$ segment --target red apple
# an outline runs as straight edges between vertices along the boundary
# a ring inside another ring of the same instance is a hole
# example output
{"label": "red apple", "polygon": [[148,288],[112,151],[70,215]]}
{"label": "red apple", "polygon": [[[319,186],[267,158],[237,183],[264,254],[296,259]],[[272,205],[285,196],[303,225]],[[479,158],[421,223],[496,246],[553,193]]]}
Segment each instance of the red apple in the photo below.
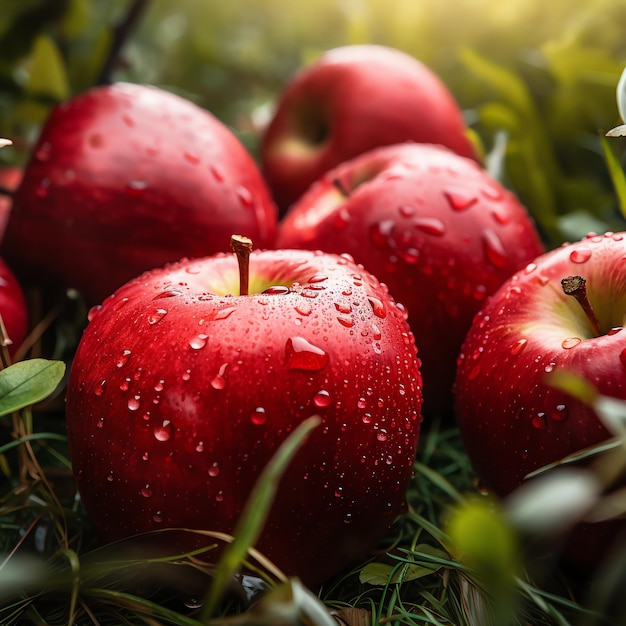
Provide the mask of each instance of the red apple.
{"label": "red apple", "polygon": [[415,58],[399,50],[377,45],[350,45],[324,52],[313,64],[303,67],[288,83],[278,99],[274,114],[263,136],[261,155],[263,171],[278,204],[283,212],[315,181],[328,170],[344,161],[376,147],[408,141],[443,144],[462,155],[474,158],[476,153],[469,139],[461,110],[446,86],[436,74]]}
{"label": "red apple", "polygon": [[17,273],[39,281],[44,277],[81,291],[90,303],[100,302],[118,287],[141,272],[184,257],[200,257],[224,250],[231,232],[240,232],[254,239],[260,247],[272,245],[278,213],[255,162],[231,130],[205,110],[176,95],[149,85],[116,84],[92,89],[55,108],[44,127],[17,192],[2,251]]}
{"label": "red apple", "polygon": [[250,258],[250,294],[240,296],[236,258],[225,254],[180,263],[146,273],[122,287],[93,312],[74,359],[67,392],[67,426],[73,468],[86,510],[108,541],[168,526],[231,532],[259,474],[290,431],[310,415],[321,415],[322,421],[288,467],[258,547],[281,568],[311,584],[321,582],[373,548],[403,507],[421,422],[421,378],[414,340],[403,314],[383,285],[349,258],[306,251],[254,251]]}
{"label": "red apple", "polygon": [[330,171],[295,204],[279,226],[278,243],[280,247],[319,249],[336,253],[348,253],[386,284],[394,298],[406,306],[423,363],[425,413],[446,412],[452,408],[451,391],[460,347],[473,318],[487,296],[495,291],[505,279],[544,250],[525,208],[507,191],[474,162],[442,147],[423,144],[401,144],[376,149],[349,161]]}
{"label": "red apple", "polygon": [[[461,434],[471,461],[485,485],[500,495],[506,495],[522,483],[526,475],[534,470],[608,438],[608,431],[590,407],[551,385],[550,374],[561,370],[570,371],[590,381],[603,394],[626,400],[626,333],[623,329],[626,312],[626,233],[590,237],[546,253],[510,278],[485,304],[475,319],[462,348],[456,382],[456,413]],[[600,326],[595,329],[575,297],[564,293],[560,281],[572,276],[585,278],[587,294]]]}
{"label": "red apple", "polygon": [[4,261],[0,258],[0,313],[8,338],[11,342],[8,346],[9,355],[13,356],[26,337],[29,323],[29,315],[27,306],[22,289],[16,278],[11,270]]}

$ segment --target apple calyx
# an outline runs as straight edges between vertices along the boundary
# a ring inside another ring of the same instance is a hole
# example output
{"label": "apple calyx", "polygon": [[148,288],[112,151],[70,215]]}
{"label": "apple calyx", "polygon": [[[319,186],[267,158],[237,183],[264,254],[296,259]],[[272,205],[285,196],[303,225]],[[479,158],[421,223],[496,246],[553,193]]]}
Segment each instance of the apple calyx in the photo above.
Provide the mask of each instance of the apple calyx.
{"label": "apple calyx", "polygon": [[239,282],[240,286],[239,291],[240,295],[249,295],[249,259],[253,244],[250,238],[240,235],[231,235],[231,249],[235,254],[237,259],[239,271]]}
{"label": "apple calyx", "polygon": [[561,284],[563,291],[566,295],[574,297],[580,305],[589,321],[596,337],[602,335],[599,322],[588,296],[586,285],[586,279],[577,275],[575,276],[570,276],[561,280]]}

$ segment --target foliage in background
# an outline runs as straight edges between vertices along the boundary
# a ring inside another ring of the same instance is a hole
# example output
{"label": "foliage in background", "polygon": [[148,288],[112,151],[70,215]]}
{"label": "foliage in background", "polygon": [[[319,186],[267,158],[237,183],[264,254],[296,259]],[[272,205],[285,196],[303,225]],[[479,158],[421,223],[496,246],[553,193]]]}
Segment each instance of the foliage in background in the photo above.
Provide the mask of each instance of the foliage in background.
{"label": "foliage in background", "polygon": [[[626,23],[626,0],[560,0],[550,3],[533,0],[515,0],[503,3],[496,0],[319,0],[314,3],[294,3],[287,0],[233,0],[226,2],[152,0],[131,40],[115,79],[157,84],[187,96],[234,127],[254,153],[260,131],[279,89],[295,70],[326,48],[352,43],[372,42],[394,46],[413,54],[435,70],[451,88],[486,148],[489,168],[517,193],[535,217],[549,248],[580,237],[588,232],[624,229],[598,136],[619,122],[614,89],[626,62],[626,45],[622,25]],[[0,135],[14,138],[15,148],[0,155],[5,160],[22,162],[51,104],[94,84],[112,38],[112,29],[128,7],[129,2],[86,0],[28,1],[0,0]],[[624,149],[621,143],[617,158],[623,161]]]}

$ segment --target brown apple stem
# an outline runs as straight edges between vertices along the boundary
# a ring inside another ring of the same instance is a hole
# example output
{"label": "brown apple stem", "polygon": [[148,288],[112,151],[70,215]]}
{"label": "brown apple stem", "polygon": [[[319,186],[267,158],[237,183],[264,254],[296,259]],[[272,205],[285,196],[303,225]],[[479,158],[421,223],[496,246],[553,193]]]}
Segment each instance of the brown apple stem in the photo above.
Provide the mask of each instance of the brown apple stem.
{"label": "brown apple stem", "polygon": [[349,191],[343,182],[338,178],[334,178],[332,181],[333,186],[345,197],[347,198],[351,195]]}
{"label": "brown apple stem", "polygon": [[231,235],[231,248],[235,254],[238,262],[239,269],[240,295],[248,295],[249,287],[249,259],[253,244],[250,238],[240,235]]}
{"label": "brown apple stem", "polygon": [[2,315],[0,315],[0,369],[3,369],[11,365],[11,359],[9,355],[8,347],[13,343],[10,338],[8,334],[3,320]]}
{"label": "brown apple stem", "polygon": [[596,336],[600,336],[601,334],[599,322],[588,297],[586,286],[586,280],[580,276],[570,276],[561,280],[562,289],[564,293],[569,296],[573,296],[580,305],[588,319]]}

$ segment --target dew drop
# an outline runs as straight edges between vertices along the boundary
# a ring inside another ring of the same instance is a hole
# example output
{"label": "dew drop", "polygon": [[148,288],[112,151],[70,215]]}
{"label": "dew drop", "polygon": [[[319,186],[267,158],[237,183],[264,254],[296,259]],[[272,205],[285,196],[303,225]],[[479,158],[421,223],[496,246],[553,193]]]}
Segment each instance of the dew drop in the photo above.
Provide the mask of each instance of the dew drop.
{"label": "dew drop", "polygon": [[350,328],[354,326],[354,322],[350,316],[346,315],[338,315],[336,319],[341,325],[345,327]]}
{"label": "dew drop", "polygon": [[184,159],[189,163],[194,165],[199,163],[201,158],[197,155],[193,153],[185,151],[183,154]]}
{"label": "dew drop", "polygon": [[327,366],[329,362],[329,356],[324,350],[300,336],[294,336],[287,339],[285,347],[286,364],[289,369],[297,369],[313,371],[320,370]]}
{"label": "dew drop", "polygon": [[564,339],[561,344],[564,349],[570,349],[575,347],[580,344],[582,340],[580,338],[576,337],[571,337]]}
{"label": "dew drop", "polygon": [[491,229],[486,229],[482,235],[485,254],[488,260],[493,266],[501,268],[506,266],[508,258],[508,255],[501,240],[495,231]]}
{"label": "dew drop", "polygon": [[477,197],[473,194],[469,194],[463,191],[455,190],[446,190],[444,194],[451,208],[456,211],[462,211],[467,209],[477,202]]}
{"label": "dew drop", "polygon": [[546,428],[545,415],[544,413],[538,413],[537,415],[533,417],[532,422],[532,426],[536,429],[540,430],[544,430]]}
{"label": "dew drop", "polygon": [[537,265],[534,263],[530,263],[525,267],[524,272],[527,274],[529,274],[533,272],[537,269]]}
{"label": "dew drop", "polygon": [[160,308],[150,314],[148,318],[148,322],[150,325],[154,325],[163,319],[168,312],[164,309]]}
{"label": "dew drop", "polygon": [[372,308],[374,315],[382,319],[386,317],[387,313],[383,303],[381,300],[373,296],[367,296],[369,302]]}
{"label": "dew drop", "polygon": [[617,327],[614,327],[609,330],[607,334],[607,335],[611,336],[616,334],[622,331],[623,329],[622,325]]}
{"label": "dew drop", "polygon": [[148,188],[148,183],[143,180],[133,180],[126,183],[125,193],[130,196],[134,197],[138,197],[142,195]]}
{"label": "dew drop", "polygon": [[87,321],[90,322],[94,319],[97,314],[101,309],[101,305],[95,305],[90,308],[87,314]]}
{"label": "dew drop", "polygon": [[220,470],[218,465],[216,461],[208,470],[208,474],[212,477],[216,477],[220,474]]}
{"label": "dew drop", "polygon": [[527,339],[523,338],[518,341],[514,343],[511,349],[511,354],[516,356],[517,355],[521,354],[527,345],[528,341]]}
{"label": "dew drop", "polygon": [[331,396],[329,392],[325,390],[320,390],[315,394],[314,399],[314,403],[316,407],[323,408],[328,406],[331,404],[332,400]]}
{"label": "dew drop", "polygon": [[199,453],[203,452],[204,450],[204,443],[203,441],[199,441],[195,447],[195,451]]}
{"label": "dew drop", "polygon": [[414,224],[417,229],[428,234],[435,236],[443,236],[446,230],[445,225],[442,221],[437,218],[431,217],[419,217],[414,220]]}
{"label": "dew drop", "polygon": [[384,429],[380,429],[377,434],[376,437],[378,441],[383,442],[387,441],[388,435],[387,436],[387,431]]}
{"label": "dew drop", "polygon": [[580,264],[585,262],[589,260],[592,254],[591,249],[587,248],[577,248],[570,253],[570,260],[574,263]]}
{"label": "dew drop", "polygon": [[262,407],[257,407],[250,415],[251,422],[255,425],[264,425],[267,421],[267,415],[265,409]]}
{"label": "dew drop", "polygon": [[108,482],[112,482],[114,479],[114,472],[110,470],[106,477],[106,479]]}
{"label": "dew drop", "polygon": [[216,320],[220,320],[228,318],[236,309],[236,307],[227,307],[222,309],[221,309],[216,313],[215,318]]}
{"label": "dew drop", "polygon": [[104,424],[104,417],[100,417],[97,422],[96,424],[97,428],[103,428]]}
{"label": "dew drop", "polygon": [[544,371],[547,373],[551,373],[554,369],[556,367],[556,363],[554,362],[550,362],[544,367]]}
{"label": "dew drop", "polygon": [[141,495],[145,498],[150,498],[153,494],[153,493],[148,483],[140,490]]}
{"label": "dew drop", "polygon": [[223,363],[220,367],[218,372],[215,377],[211,381],[211,387],[216,390],[223,390],[226,385],[226,381],[224,377],[224,373],[229,363]]}
{"label": "dew drop", "polygon": [[559,404],[551,411],[551,417],[556,421],[562,422],[566,420],[568,416],[567,408],[565,404]]}
{"label": "dew drop", "polygon": [[297,313],[305,317],[311,314],[312,310],[311,306],[306,302],[303,302],[294,307]]}
{"label": "dew drop", "polygon": [[161,392],[164,388],[164,380],[162,379],[155,384],[154,389],[157,392]]}
{"label": "dew drop", "polygon": [[389,247],[392,243],[392,235],[394,227],[394,223],[393,220],[382,220],[371,225],[369,229],[369,237],[372,244],[377,248],[384,248]]}
{"label": "dew drop", "polygon": [[403,204],[399,208],[399,212],[402,217],[407,218],[411,217],[415,213],[415,209],[412,206]]}
{"label": "dew drop", "polygon": [[127,405],[129,410],[134,411],[138,410],[138,409],[140,405],[140,396],[136,394],[133,398],[129,399]]}
{"label": "dew drop", "polygon": [[153,431],[154,436],[157,440],[161,442],[165,442],[169,440],[171,436],[172,426],[170,420],[164,420],[161,425],[155,427]]}
{"label": "dew drop", "polygon": [[217,182],[222,182],[225,180],[225,176],[224,172],[220,166],[218,165],[211,165],[210,167],[209,165],[209,170],[214,178]]}
{"label": "dew drop", "polygon": [[118,368],[122,368],[127,363],[129,358],[131,354],[131,350],[124,350],[121,356],[117,359],[116,363],[116,367]]}
{"label": "dew drop", "polygon": [[107,381],[103,380],[102,380],[99,385],[94,388],[94,394],[97,396],[102,396],[104,392],[104,387]]}
{"label": "dew drop", "polygon": [[153,516],[153,518],[152,518],[155,523],[161,523],[163,520],[163,515],[161,511],[157,511]]}
{"label": "dew drop", "polygon": [[208,335],[204,334],[200,334],[190,340],[189,344],[192,349],[197,350],[201,349],[205,347],[207,343]]}
{"label": "dew drop", "polygon": [[281,295],[286,294],[291,292],[290,288],[285,286],[279,285],[269,287],[262,292],[263,294],[272,295]]}

